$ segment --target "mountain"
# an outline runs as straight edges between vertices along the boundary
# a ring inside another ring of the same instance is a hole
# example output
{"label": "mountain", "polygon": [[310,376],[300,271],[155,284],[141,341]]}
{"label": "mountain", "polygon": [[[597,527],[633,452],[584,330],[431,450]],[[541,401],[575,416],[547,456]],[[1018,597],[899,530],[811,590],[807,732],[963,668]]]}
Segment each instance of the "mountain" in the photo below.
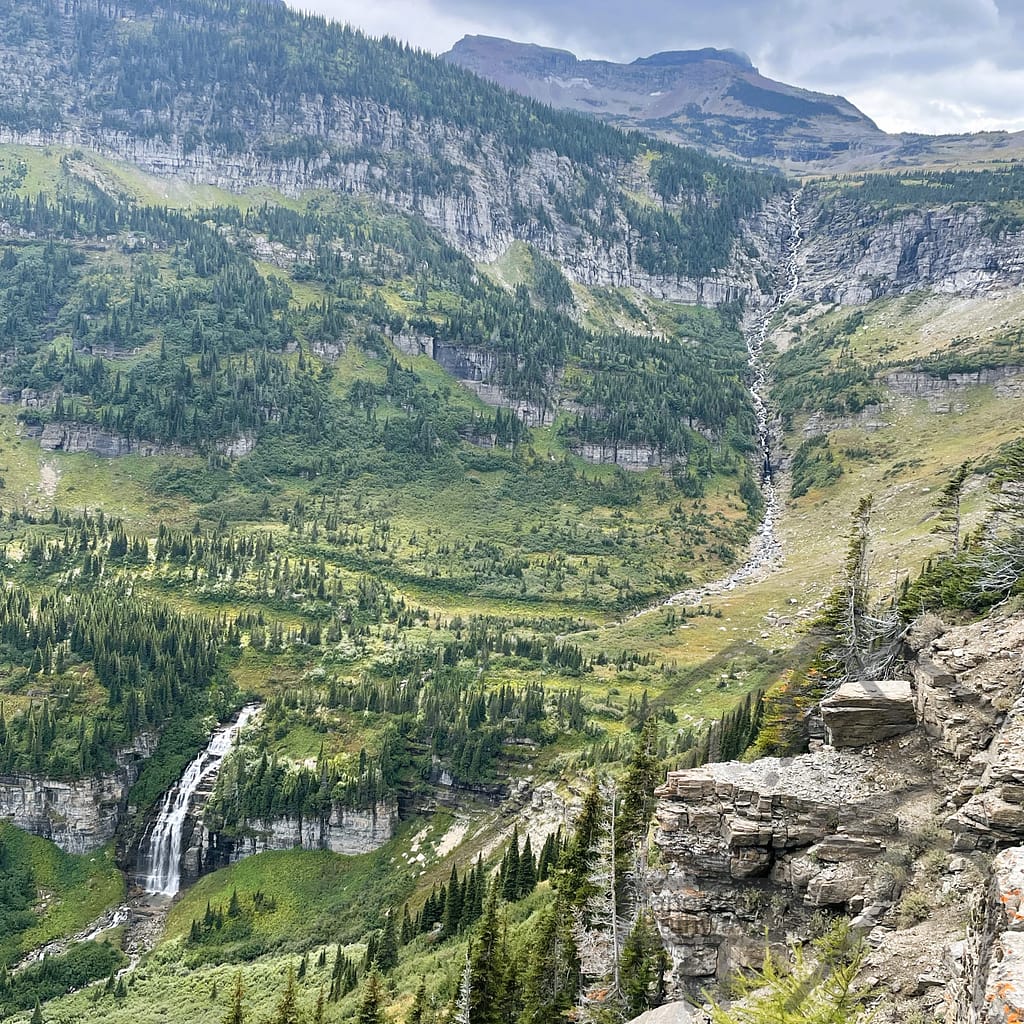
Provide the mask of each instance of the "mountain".
{"label": "mountain", "polygon": [[[256,0],[0,0],[0,913],[0,1015],[6,1020],[189,1024],[194,1021],[625,1021],[651,1007],[685,1021],[698,1011],[664,1001],[736,993],[736,971],[764,971],[744,1020],[852,1018],[851,1005],[871,1000],[876,1020],[976,1024],[1022,992],[1015,925],[1024,841],[1020,652],[1024,602],[1024,170],[1021,165],[791,179],[524,98],[449,62]],[[742,93],[750,135],[790,117],[765,106],[807,102],[826,122],[875,130],[843,102],[764,83],[741,54],[707,51],[642,59],[634,74],[672,76],[711,66],[777,98]]]}
{"label": "mountain", "polygon": [[[1,0],[0,62],[8,81],[0,116],[3,140],[91,147],[156,173],[237,190],[265,184],[293,196],[316,187],[372,195],[424,219],[474,258],[494,259],[516,239],[536,245],[586,284],[645,284],[667,296],[694,297],[704,289],[724,297],[744,284],[723,279],[739,220],[780,184],[761,175],[723,167],[702,154],[623,135],[609,127],[509,95],[463,70],[388,40],[373,41],[346,27],[298,15],[283,6],[190,0],[173,6],[135,0],[117,6],[43,4],[26,10],[12,0]],[[640,166],[648,149],[656,159]]]}
{"label": "mountain", "polygon": [[597,60],[580,60],[570,52],[485,36],[465,36],[443,58],[554,108],[583,112],[620,127],[641,129],[655,136],[733,158],[772,164],[791,171],[850,171],[884,167],[991,159],[1001,155],[1008,158],[1024,149],[1024,134],[998,133],[938,137],[887,134],[846,99],[798,88],[762,76],[745,55],[727,50],[668,51],[622,64]]}

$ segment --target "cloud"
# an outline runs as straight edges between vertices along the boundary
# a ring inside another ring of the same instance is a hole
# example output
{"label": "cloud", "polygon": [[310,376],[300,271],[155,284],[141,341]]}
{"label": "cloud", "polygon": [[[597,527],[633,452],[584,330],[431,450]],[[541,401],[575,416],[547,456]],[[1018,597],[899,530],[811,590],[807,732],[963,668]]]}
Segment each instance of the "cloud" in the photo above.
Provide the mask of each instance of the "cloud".
{"label": "cloud", "polygon": [[447,49],[464,34],[489,34],[569,49],[581,56],[626,61],[661,50],[714,46],[735,48],[747,52],[765,75],[807,88],[845,95],[887,129],[945,132],[1024,127],[1022,76],[1024,72],[1024,14],[1017,12],[1021,0],[772,0],[607,0],[375,0],[305,0],[303,5],[360,27],[373,34],[391,34],[438,53]]}

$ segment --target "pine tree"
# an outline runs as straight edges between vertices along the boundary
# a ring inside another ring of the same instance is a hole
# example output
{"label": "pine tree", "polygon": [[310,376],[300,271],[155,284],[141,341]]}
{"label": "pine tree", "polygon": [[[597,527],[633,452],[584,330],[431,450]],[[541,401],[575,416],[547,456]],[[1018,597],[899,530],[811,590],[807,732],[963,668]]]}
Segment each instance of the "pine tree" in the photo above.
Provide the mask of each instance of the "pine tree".
{"label": "pine tree", "polygon": [[654,804],[654,789],[661,780],[656,722],[653,716],[647,718],[626,768],[622,782],[622,793],[616,825],[616,850],[618,890],[615,897],[620,910],[629,904],[627,886],[634,897],[642,885],[645,874],[648,832]]}
{"label": "pine tree", "polygon": [[523,1010],[519,1024],[548,1024],[566,1016],[575,1003],[581,985],[581,967],[577,947],[564,908],[554,905],[546,908],[541,917],[528,954],[523,985]]}
{"label": "pine tree", "polygon": [[530,836],[528,835],[519,859],[517,879],[517,898],[521,899],[533,892],[537,883],[537,876],[535,860],[533,854]]}
{"label": "pine tree", "polygon": [[582,908],[592,899],[596,891],[591,880],[591,876],[600,856],[600,842],[606,830],[606,818],[604,802],[598,786],[595,780],[585,797],[584,803],[572,836],[561,859],[557,883],[559,893],[570,908]]}
{"label": "pine tree", "polygon": [[658,1004],[664,996],[664,977],[667,966],[667,957],[653,920],[648,912],[642,912],[637,918],[624,944],[620,962],[620,972],[622,996],[628,1012],[635,1016]]}
{"label": "pine tree", "polygon": [[461,885],[456,869],[453,864],[451,871],[445,897],[443,920],[443,934],[447,937],[457,934],[460,925],[464,893],[464,881]]}
{"label": "pine tree", "polygon": [[379,971],[374,965],[367,974],[356,1018],[356,1024],[383,1024],[383,980]]}
{"label": "pine tree", "polygon": [[411,917],[408,903],[405,903],[403,910],[402,923],[399,938],[401,945],[407,945],[417,933]]}
{"label": "pine tree", "polygon": [[492,888],[486,900],[480,931],[475,941],[471,944],[469,981],[470,985],[469,1018],[472,1024],[503,1024],[506,995],[506,961],[498,911],[498,896],[496,888]]}
{"label": "pine tree", "polygon": [[376,961],[378,967],[382,973],[386,974],[393,970],[398,964],[398,946],[393,912],[389,912],[386,919],[385,924],[377,950]]}
{"label": "pine tree", "polygon": [[301,1019],[297,1005],[296,980],[294,967],[289,966],[286,987],[276,1010],[273,1020],[274,1024],[299,1024]]}
{"label": "pine tree", "polygon": [[223,1019],[223,1024],[245,1024],[245,1018],[243,1006],[244,991],[242,974],[240,970],[236,974],[231,1004],[227,1013]]}
{"label": "pine tree", "polygon": [[965,461],[956,470],[941,492],[935,504],[939,524],[934,532],[945,532],[950,536],[951,552],[954,556],[959,553],[961,546],[962,520],[962,501],[967,481],[974,467],[970,461]]}
{"label": "pine tree", "polygon": [[421,977],[419,984],[416,990],[413,1002],[406,1020],[406,1024],[426,1024],[427,1010],[426,985],[425,977]]}
{"label": "pine tree", "polygon": [[518,896],[518,880],[520,853],[519,844],[518,826],[515,826],[510,844],[507,850],[502,871],[502,896],[508,902],[514,902]]}

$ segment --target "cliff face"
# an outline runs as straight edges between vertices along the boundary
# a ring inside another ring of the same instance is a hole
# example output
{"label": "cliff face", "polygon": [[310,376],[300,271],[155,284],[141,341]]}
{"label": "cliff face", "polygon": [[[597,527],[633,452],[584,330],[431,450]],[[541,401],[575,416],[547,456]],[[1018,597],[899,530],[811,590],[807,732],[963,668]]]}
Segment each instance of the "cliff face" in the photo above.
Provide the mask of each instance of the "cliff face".
{"label": "cliff face", "polygon": [[916,633],[912,680],[859,701],[830,697],[825,718],[883,733],[892,723],[895,702],[902,723],[908,703],[914,709],[901,734],[867,746],[863,731],[847,728],[834,734],[859,747],[821,745],[799,757],[713,765],[671,774],[659,792],[657,842],[666,868],[655,884],[652,905],[672,957],[677,990],[694,992],[738,968],[758,965],[766,929],[773,944],[813,935],[823,911],[846,913],[872,949],[867,970],[877,978],[884,998],[880,1021],[901,1021],[913,1010],[933,1010],[950,1024],[1017,1020],[1024,986],[1024,946],[1018,909],[1024,861],[1024,687],[1019,651],[1024,647],[1024,618],[1016,617],[949,629],[931,623]]}
{"label": "cliff face", "polygon": [[93,851],[112,839],[124,818],[128,805],[128,792],[140,773],[142,765],[156,747],[157,738],[144,733],[130,746],[116,752],[117,769],[112,772],[75,781],[54,780],[30,775],[0,775],[0,817],[8,818],[19,828],[51,840],[64,851],[78,854]]}
{"label": "cliff face", "polygon": [[[86,147],[159,176],[238,192],[264,185],[291,196],[317,188],[374,197],[403,212],[419,214],[449,242],[476,260],[495,261],[517,240],[527,242],[561,263],[570,277],[586,285],[636,288],[661,299],[715,303],[732,300],[752,289],[752,280],[728,267],[704,279],[654,275],[643,269],[637,259],[643,237],[629,225],[621,207],[587,210],[588,216],[569,224],[564,215],[566,205],[578,207],[585,178],[580,168],[552,151],[534,151],[522,166],[512,166],[498,142],[440,122],[423,121],[370,101],[312,99],[297,112],[288,134],[314,139],[318,155],[300,159],[269,158],[258,153],[225,153],[206,146],[186,147],[182,138],[148,139],[101,128],[67,127],[49,132],[17,132],[0,127],[0,143]],[[660,204],[640,166],[608,164],[603,172],[608,184]],[[420,161],[426,166],[437,160],[460,169],[457,179],[426,192],[416,188],[402,168]],[[250,125],[252,135],[271,134],[280,129],[270,119]],[[594,233],[590,217],[610,219],[610,230]]]}
{"label": "cliff face", "polygon": [[336,804],[328,817],[307,819],[285,818],[262,820],[247,820],[230,836],[210,829],[200,818],[183,850],[182,869],[184,878],[195,878],[207,871],[232,864],[257,853],[298,848],[309,850],[329,850],[335,853],[352,855],[373,852],[391,839],[398,822],[398,809],[396,803],[384,801],[370,809],[355,810]]}
{"label": "cliff face", "polygon": [[811,192],[805,211],[806,239],[800,255],[800,297],[808,301],[835,302],[845,305],[858,305],[880,297],[907,293],[925,287],[949,294],[974,295],[998,288],[1018,287],[1024,280],[1024,230],[995,230],[983,208],[957,205],[930,209],[884,210],[870,208],[847,197],[825,200]]}

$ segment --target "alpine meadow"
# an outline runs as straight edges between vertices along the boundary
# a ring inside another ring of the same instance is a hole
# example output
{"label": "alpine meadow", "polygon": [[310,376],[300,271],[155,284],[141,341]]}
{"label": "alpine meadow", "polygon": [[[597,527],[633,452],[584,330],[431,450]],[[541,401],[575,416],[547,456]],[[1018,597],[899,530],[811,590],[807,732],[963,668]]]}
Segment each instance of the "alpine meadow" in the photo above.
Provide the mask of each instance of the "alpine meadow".
{"label": "alpine meadow", "polygon": [[[736,50],[671,50],[622,64],[476,35],[442,55],[271,0],[0,0],[0,1021],[22,1024],[798,1024],[1010,1024],[1024,1018],[1024,675],[1024,136],[1007,132],[939,136],[888,134],[845,98],[773,81]],[[434,12],[489,8],[430,0]]]}

